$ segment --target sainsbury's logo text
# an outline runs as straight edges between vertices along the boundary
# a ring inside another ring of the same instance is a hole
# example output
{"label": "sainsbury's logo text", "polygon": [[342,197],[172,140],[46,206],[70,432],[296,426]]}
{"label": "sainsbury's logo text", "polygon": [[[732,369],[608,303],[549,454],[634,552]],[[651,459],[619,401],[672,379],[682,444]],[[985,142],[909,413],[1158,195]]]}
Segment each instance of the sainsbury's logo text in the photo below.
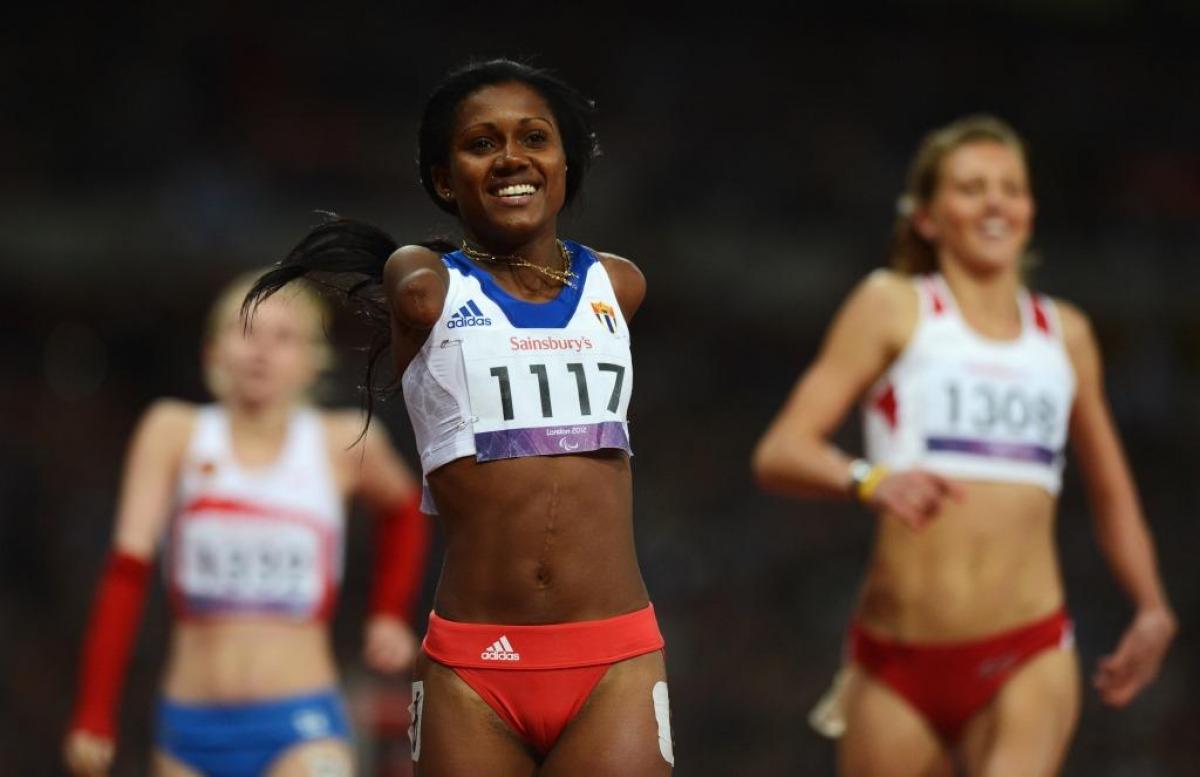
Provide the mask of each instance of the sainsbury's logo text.
{"label": "sainsbury's logo text", "polygon": [[531,351],[570,351],[579,352],[592,349],[594,345],[589,337],[575,338],[561,338],[549,336],[545,337],[523,337],[511,336],[510,341],[510,350],[522,352]]}

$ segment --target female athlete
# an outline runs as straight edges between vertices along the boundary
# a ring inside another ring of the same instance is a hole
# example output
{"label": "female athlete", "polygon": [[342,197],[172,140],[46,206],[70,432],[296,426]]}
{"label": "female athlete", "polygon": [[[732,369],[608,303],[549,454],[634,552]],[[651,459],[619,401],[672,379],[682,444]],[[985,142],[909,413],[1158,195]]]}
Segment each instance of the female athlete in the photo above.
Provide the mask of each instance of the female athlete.
{"label": "female athlete", "polygon": [[211,312],[204,353],[207,383],[218,402],[200,406],[173,400],[160,400],[146,412],[134,434],[126,462],[112,550],[98,591],[84,649],[76,711],[65,747],[66,764],[74,775],[107,775],[116,748],[115,708],[156,550],[164,547],[166,585],[174,620],[156,727],[155,774],[165,777],[282,777],[317,774],[340,777],[352,775],[349,725],[337,689],[328,623],[341,575],[346,497],[360,495],[380,517],[371,618],[366,627],[365,660],[379,671],[397,671],[411,665],[417,645],[405,618],[422,576],[428,521],[419,511],[419,489],[383,433],[371,430],[360,443],[359,414],[316,410],[305,399],[328,356],[320,300],[302,285],[261,305],[251,327],[244,328],[239,305],[253,281],[248,277],[225,289]]}
{"label": "female athlete", "polygon": [[419,777],[465,776],[666,775],[673,766],[662,638],[637,563],[633,542],[630,450],[626,413],[633,384],[628,325],[646,292],[643,276],[630,261],[559,237],[558,214],[577,194],[596,150],[590,102],[548,72],[502,59],[467,66],[448,75],[427,100],[419,132],[418,165],[422,184],[436,206],[457,218],[464,236],[460,245],[398,245],[385,233],[364,223],[338,218],[314,229],[256,289],[252,300],[303,274],[347,289],[387,331],[421,457],[431,510],[440,514],[446,538],[446,555],[413,689],[412,754]]}
{"label": "female athlete", "polygon": [[[1096,537],[1136,613],[1113,653],[1101,659],[1093,681],[1105,703],[1124,706],[1155,676],[1176,628],[1157,570],[1153,547],[1103,391],[1099,351],[1087,320],[1077,308],[1023,287],[1023,261],[1035,213],[1023,142],[1011,128],[996,118],[965,118],[928,135],[915,156],[892,247],[891,269],[870,274],[843,304],[817,357],[759,443],[753,462],[758,480],[771,491],[805,497],[857,496],[879,514],[875,547],[848,640],[849,677],[841,691],[845,725],[838,747],[843,775],[939,775],[960,767],[971,775],[1048,775],[1058,771],[1079,713],[1078,667],[1054,544],[1054,517],[1068,435],[1092,500]],[[827,441],[857,400],[863,399],[867,459],[853,460]]]}

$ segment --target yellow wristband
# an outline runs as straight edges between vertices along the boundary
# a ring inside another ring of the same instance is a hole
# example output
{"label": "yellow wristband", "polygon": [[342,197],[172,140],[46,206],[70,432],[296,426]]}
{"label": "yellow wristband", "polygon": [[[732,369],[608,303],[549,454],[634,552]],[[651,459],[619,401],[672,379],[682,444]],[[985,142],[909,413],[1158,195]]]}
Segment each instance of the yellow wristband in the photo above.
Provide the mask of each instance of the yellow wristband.
{"label": "yellow wristband", "polygon": [[856,493],[859,500],[864,503],[868,503],[881,482],[890,474],[889,468],[882,465],[874,465],[866,476],[857,484]]}

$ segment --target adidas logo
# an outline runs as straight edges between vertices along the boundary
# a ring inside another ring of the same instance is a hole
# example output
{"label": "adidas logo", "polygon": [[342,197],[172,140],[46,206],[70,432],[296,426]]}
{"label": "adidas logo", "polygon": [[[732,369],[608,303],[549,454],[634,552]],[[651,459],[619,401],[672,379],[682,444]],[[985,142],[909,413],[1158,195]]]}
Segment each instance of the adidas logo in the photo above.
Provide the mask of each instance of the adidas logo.
{"label": "adidas logo", "polygon": [[468,302],[453,313],[447,323],[448,328],[474,327],[479,326],[490,326],[492,322],[491,318],[486,318],[481,310],[473,300],[468,300]]}
{"label": "adidas logo", "polygon": [[482,660],[489,661],[520,661],[520,654],[514,650],[506,636],[503,635],[481,653]]}

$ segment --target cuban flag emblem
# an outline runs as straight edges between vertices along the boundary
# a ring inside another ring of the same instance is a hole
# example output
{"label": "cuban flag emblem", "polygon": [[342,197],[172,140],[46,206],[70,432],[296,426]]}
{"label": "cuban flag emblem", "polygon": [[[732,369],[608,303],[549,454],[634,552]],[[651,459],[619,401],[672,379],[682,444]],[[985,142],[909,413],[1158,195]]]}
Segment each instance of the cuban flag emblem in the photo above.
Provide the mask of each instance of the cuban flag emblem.
{"label": "cuban flag emblem", "polygon": [[602,301],[591,301],[591,307],[598,321],[605,324],[611,333],[616,334],[616,316],[613,307]]}

